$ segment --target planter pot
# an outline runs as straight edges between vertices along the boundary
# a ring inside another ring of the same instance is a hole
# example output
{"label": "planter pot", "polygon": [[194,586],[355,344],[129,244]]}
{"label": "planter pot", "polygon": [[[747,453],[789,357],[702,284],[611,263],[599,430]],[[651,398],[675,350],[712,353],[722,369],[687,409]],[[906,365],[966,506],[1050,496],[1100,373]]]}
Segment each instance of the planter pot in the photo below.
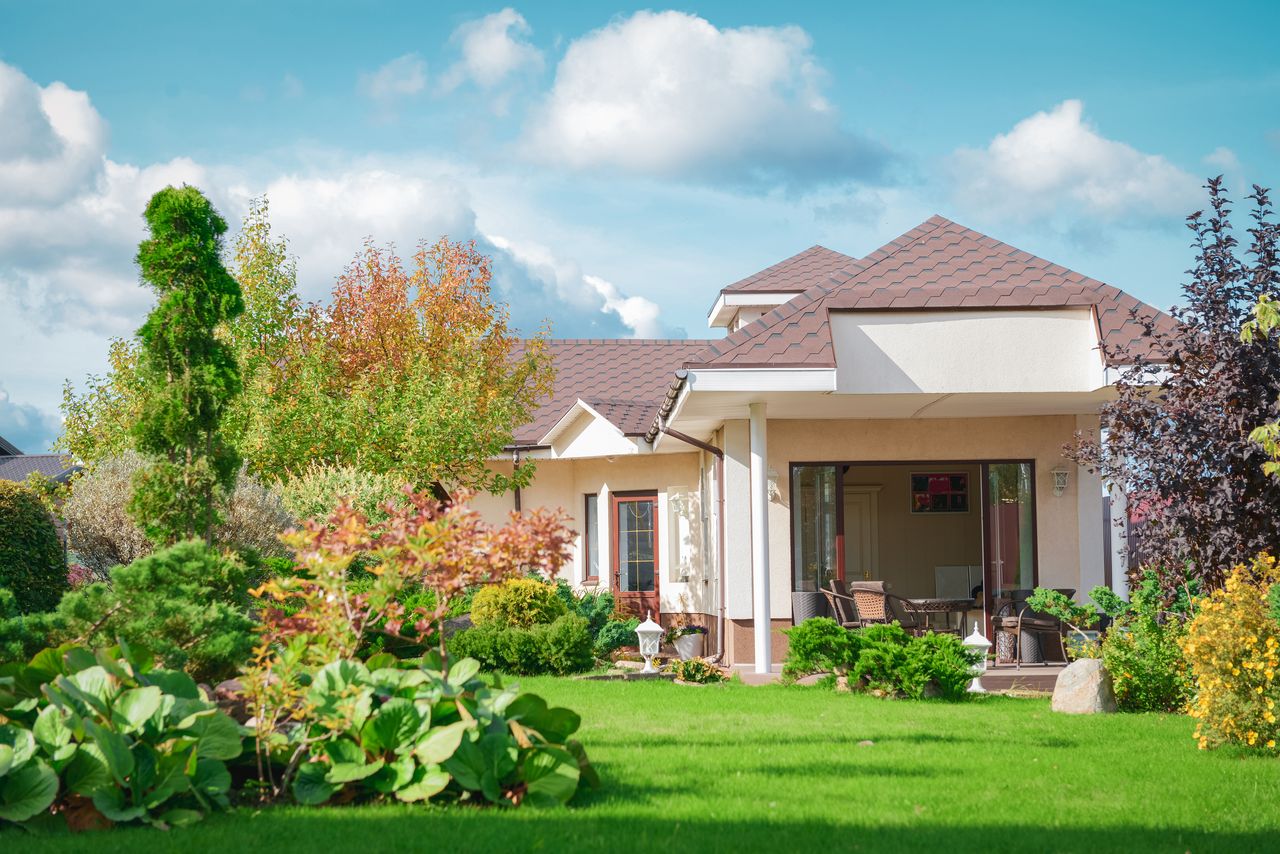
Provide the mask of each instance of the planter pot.
{"label": "planter pot", "polygon": [[703,655],[706,635],[698,633],[682,635],[674,640],[672,644],[681,660],[691,660],[695,658],[701,658]]}
{"label": "planter pot", "polygon": [[817,591],[797,591],[792,593],[793,623],[797,625],[807,619],[817,617],[826,616],[826,601],[822,593]]}

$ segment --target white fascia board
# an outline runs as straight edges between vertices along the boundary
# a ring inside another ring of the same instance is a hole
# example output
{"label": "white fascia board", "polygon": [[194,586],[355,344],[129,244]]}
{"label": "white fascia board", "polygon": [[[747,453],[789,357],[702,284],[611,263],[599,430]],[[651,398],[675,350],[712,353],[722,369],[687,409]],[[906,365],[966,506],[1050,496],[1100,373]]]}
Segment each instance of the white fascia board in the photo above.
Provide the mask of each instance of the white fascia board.
{"label": "white fascia board", "polygon": [[823,367],[819,368],[722,368],[690,370],[686,385],[691,391],[722,392],[834,392],[836,388],[836,369]]}
{"label": "white fascia board", "polygon": [[582,414],[586,414],[606,424],[620,436],[624,435],[620,429],[583,400],[579,398],[575,403],[550,429],[538,443],[542,445],[552,445],[557,438]]}
{"label": "white fascia board", "polygon": [[739,308],[746,306],[760,307],[782,305],[798,296],[799,292],[781,292],[743,291],[743,292],[720,293],[708,316],[708,328],[726,328],[731,324]]}

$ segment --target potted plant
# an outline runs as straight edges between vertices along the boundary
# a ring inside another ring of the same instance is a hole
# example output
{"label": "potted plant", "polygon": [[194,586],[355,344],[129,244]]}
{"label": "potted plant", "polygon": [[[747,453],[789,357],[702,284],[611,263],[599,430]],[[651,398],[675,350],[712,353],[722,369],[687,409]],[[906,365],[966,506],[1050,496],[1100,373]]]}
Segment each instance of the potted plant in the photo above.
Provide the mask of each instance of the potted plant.
{"label": "potted plant", "polygon": [[665,634],[664,640],[674,647],[680,659],[686,661],[703,656],[707,628],[697,625],[672,625]]}

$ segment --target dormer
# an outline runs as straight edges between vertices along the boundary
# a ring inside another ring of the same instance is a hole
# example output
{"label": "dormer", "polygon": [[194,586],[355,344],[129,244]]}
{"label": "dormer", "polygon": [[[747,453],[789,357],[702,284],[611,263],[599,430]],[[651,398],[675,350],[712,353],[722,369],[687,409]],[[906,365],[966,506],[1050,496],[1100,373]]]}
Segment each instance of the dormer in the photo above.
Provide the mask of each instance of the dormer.
{"label": "dormer", "polygon": [[722,289],[709,315],[708,324],[711,328],[722,328],[731,333],[751,323],[775,307],[788,302],[814,285],[856,261],[853,257],[816,245]]}

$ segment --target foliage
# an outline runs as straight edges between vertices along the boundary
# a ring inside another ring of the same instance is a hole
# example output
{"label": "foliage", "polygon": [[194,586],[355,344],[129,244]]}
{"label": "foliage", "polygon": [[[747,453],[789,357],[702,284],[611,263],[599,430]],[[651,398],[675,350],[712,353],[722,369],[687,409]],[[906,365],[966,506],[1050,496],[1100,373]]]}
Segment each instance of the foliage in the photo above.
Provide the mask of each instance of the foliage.
{"label": "foliage", "polygon": [[672,644],[677,638],[695,634],[707,635],[707,628],[699,625],[690,625],[672,624],[663,635],[663,643]]}
{"label": "foliage", "polygon": [[148,457],[149,466],[136,475],[129,510],[149,539],[164,546],[199,535],[212,545],[221,496],[233,489],[241,458],[220,433],[220,423],[226,407],[242,388],[234,353],[216,330],[244,310],[239,286],[222,265],[222,236],[228,226],[198,189],[166,187],[151,198],[144,213],[151,235],[139,245],[137,260],[143,278],[155,291],[159,301],[138,333],[141,349],[139,360],[140,410],[130,430],[137,450]]}
{"label": "foliage", "polygon": [[[1241,338],[1244,343],[1251,343],[1260,337],[1269,340],[1273,334],[1280,332],[1280,303],[1274,293],[1261,296],[1252,310],[1253,317],[1242,327]],[[1275,420],[1255,428],[1250,434],[1249,438],[1260,445],[1269,458],[1263,465],[1264,472],[1269,475],[1280,476],[1280,420]],[[1280,263],[1273,254],[1272,264]]]}
{"label": "foliage", "polygon": [[588,629],[594,638],[598,638],[605,625],[612,620],[616,604],[613,594],[607,589],[593,592],[585,591],[580,594],[575,593],[572,587],[563,579],[557,578],[555,582],[557,595],[564,604],[568,613],[576,614],[586,619],[588,623]]}
{"label": "foliage", "polygon": [[856,647],[853,633],[843,628],[832,618],[814,617],[783,631],[788,636],[788,651],[782,670],[782,681],[791,682],[798,678],[812,673],[827,672],[843,675],[849,671],[856,660]]}
{"label": "foliage", "polygon": [[[101,461],[87,474],[77,479],[70,496],[63,505],[63,513],[68,522],[70,547],[80,562],[100,578],[106,578],[111,567],[128,564],[152,552],[152,544],[124,509],[132,498],[134,477],[146,467],[146,460],[136,452],[127,451]],[[215,530],[215,542],[243,553],[252,553],[260,557],[281,556],[286,552],[278,536],[294,523],[293,517],[286,509],[279,494],[243,471],[236,479],[234,490],[221,508],[222,520]]]}
{"label": "foliage", "polygon": [[15,662],[25,662],[59,638],[66,637],[66,620],[54,612],[36,612],[23,615],[18,609],[16,599],[11,592],[4,588],[0,588],[0,664]]}
{"label": "foliage", "polygon": [[54,521],[36,494],[22,484],[0,480],[0,587],[8,589],[12,593],[18,609],[23,613],[47,610],[55,604],[62,591],[68,588],[66,559]]}
{"label": "foliage", "polygon": [[1277,705],[1280,701],[1280,682],[1275,678],[1280,666],[1280,626],[1270,614],[1269,592],[1277,588],[1278,575],[1276,561],[1271,556],[1259,556],[1247,566],[1239,565],[1229,574],[1224,587],[1207,595],[1188,627],[1183,647],[1196,688],[1189,710],[1197,725],[1195,735],[1202,750],[1228,743],[1275,753],[1280,736]]}
{"label": "foliage", "polygon": [[443,240],[419,246],[409,267],[391,251],[368,242],[336,282],[328,305],[310,305],[288,317],[284,356],[271,362],[265,376],[252,380],[265,388],[264,403],[248,411],[241,443],[258,471],[282,478],[318,460],[383,472],[422,487],[434,482],[497,492],[528,481],[533,472],[529,465],[507,476],[487,465],[510,443],[513,429],[528,420],[536,400],[550,388],[551,370],[543,334],[521,340],[509,326],[506,308],[492,299],[490,262],[470,244]]}
{"label": "foliage", "polygon": [[201,681],[216,682],[229,677],[247,660],[253,648],[253,623],[249,615],[249,572],[244,564],[211,548],[198,539],[177,544],[110,571],[110,583],[98,582],[65,594],[56,611],[61,638],[98,646],[119,638],[133,645],[147,645],[167,668],[185,670]]}
{"label": "foliage", "polygon": [[966,699],[975,659],[956,636],[929,632],[917,637],[909,636],[898,624],[876,625],[850,631],[828,618],[812,618],[788,630],[788,655],[783,667],[783,681],[793,681],[800,676],[818,672],[831,672],[839,678],[850,676],[851,681],[872,692],[918,699],[933,694],[952,701]]}
{"label": "foliage", "polygon": [[[291,723],[307,722],[310,712],[305,689],[320,669],[336,661],[351,661],[373,631],[405,643],[421,644],[434,635],[445,649],[441,623],[455,599],[466,595],[471,588],[536,571],[554,575],[567,559],[571,537],[561,515],[542,511],[513,515],[505,527],[488,526],[466,503],[467,494],[447,506],[422,493],[406,489],[406,502],[390,509],[387,520],[375,525],[344,501],[326,521],[306,520],[302,529],[284,537],[296,554],[295,574],[273,577],[252,593],[264,602],[259,643],[244,675],[247,699],[255,719],[258,757],[261,769],[274,738]],[[358,590],[350,568],[356,559],[368,559],[372,580]],[[407,607],[400,597],[410,586],[432,593],[430,602]],[[268,780],[270,795],[284,791],[278,781]]]}
{"label": "foliage", "polygon": [[1034,611],[1056,617],[1079,633],[1097,623],[1097,613],[1087,606],[1077,603],[1067,595],[1053,589],[1037,587],[1025,603]]}
{"label": "foliage", "polygon": [[1142,561],[1160,567],[1163,586],[1170,590],[1195,577],[1209,590],[1221,585],[1224,569],[1280,545],[1280,481],[1264,472],[1265,450],[1249,437],[1252,430],[1274,419],[1280,391],[1280,330],[1259,327],[1242,341],[1240,330],[1263,295],[1280,293],[1280,265],[1276,262],[1280,228],[1272,218],[1267,190],[1254,186],[1251,243],[1242,254],[1230,225],[1231,207],[1218,178],[1208,182],[1210,216],[1195,213],[1188,221],[1199,257],[1183,289],[1184,307],[1173,312],[1171,330],[1158,318],[1143,318],[1142,353],[1116,349],[1106,354],[1111,362],[1125,366],[1116,384],[1118,398],[1103,407],[1102,424],[1108,439],[1081,438],[1067,454],[1122,488],[1142,522],[1136,529]]}
{"label": "foliage", "polygon": [[556,586],[538,578],[513,578],[498,584],[482,588],[474,596],[471,613],[473,623],[479,627],[488,623],[527,628],[539,624],[551,623],[569,611],[558,593]]}
{"label": "foliage", "polygon": [[1118,707],[1123,711],[1182,711],[1189,697],[1190,678],[1181,647],[1185,632],[1184,612],[1160,590],[1160,578],[1154,571],[1147,571],[1141,584],[1131,592],[1131,601],[1126,612],[1118,616],[1103,638],[1101,654],[1105,668],[1112,675]]}
{"label": "foliage", "polygon": [[54,444],[54,450],[65,452],[75,459],[92,467],[100,460],[117,456],[133,448],[133,441],[129,434],[130,425],[136,423],[140,415],[143,386],[139,373],[139,347],[136,340],[112,338],[108,353],[109,371],[105,376],[88,375],[84,383],[86,390],[78,395],[69,379],[64,383],[62,404],[63,432]]}
{"label": "foliage", "polygon": [[1130,605],[1110,588],[1100,585],[1093,587],[1089,594],[1090,598],[1101,612],[1113,620],[1127,612]]}
{"label": "foliage", "polygon": [[611,653],[620,648],[628,646],[637,646],[638,638],[635,631],[640,622],[638,618],[633,617],[626,620],[610,620],[605,623],[595,637],[593,645],[593,654],[599,659],[608,659]]}
{"label": "foliage", "polygon": [[550,674],[563,675],[587,671],[595,661],[594,645],[586,619],[568,613],[547,624],[538,624],[527,628],[491,622],[458,632],[449,641],[450,655],[470,657],[479,661],[486,669],[520,675]]}
{"label": "foliage", "polygon": [[319,669],[305,690],[305,710],[295,727],[275,735],[270,746],[285,767],[279,786],[288,789],[299,804],[313,805],[329,802],[342,792],[343,798],[394,798],[399,801],[460,800],[507,806],[557,806],[569,802],[582,779],[595,780],[581,745],[569,738],[579,727],[579,716],[564,708],[550,708],[540,697],[477,679],[478,662],[462,658],[446,674],[435,660],[412,665],[382,655],[365,664],[357,660],[337,660]]}
{"label": "foliage", "polygon": [[373,472],[347,465],[333,465],[312,461],[300,472],[279,484],[279,489],[285,506],[297,519],[326,520],[344,498],[372,523],[383,522],[387,516],[383,505],[402,499],[402,481],[389,474]]}
{"label": "foliage", "polygon": [[671,666],[676,678],[684,682],[703,684],[717,683],[725,681],[725,676],[718,668],[704,660],[696,659],[674,661]]}
{"label": "foliage", "polygon": [[[523,337],[509,326],[507,308],[492,298],[490,261],[471,244],[441,240],[419,246],[408,266],[390,250],[367,243],[338,280],[327,304],[301,305],[296,292],[296,268],[285,241],[271,231],[266,199],[255,199],[234,244],[233,267],[243,295],[244,314],[226,318],[220,329],[241,370],[243,392],[223,407],[222,436],[268,482],[287,481],[317,463],[375,471],[422,488],[434,483],[497,491],[529,482],[534,469],[527,463],[509,475],[493,470],[488,461],[501,455],[516,427],[528,421],[537,400],[549,390],[553,374],[544,331]],[[65,388],[63,410],[68,429],[59,445],[90,464],[132,447],[127,428],[142,416],[146,373],[134,343],[114,342],[111,371],[104,377],[90,377],[83,396]]]}
{"label": "foliage", "polygon": [[194,681],[181,671],[156,669],[146,651],[124,645],[95,652],[77,645],[46,650],[27,663],[0,666],[0,717],[8,720],[0,729],[0,819],[19,822],[30,821],[56,805],[73,829],[109,822],[119,823],[140,821],[160,827],[190,824],[216,808],[227,808],[231,777],[224,762],[241,755],[241,728],[201,696]]}

